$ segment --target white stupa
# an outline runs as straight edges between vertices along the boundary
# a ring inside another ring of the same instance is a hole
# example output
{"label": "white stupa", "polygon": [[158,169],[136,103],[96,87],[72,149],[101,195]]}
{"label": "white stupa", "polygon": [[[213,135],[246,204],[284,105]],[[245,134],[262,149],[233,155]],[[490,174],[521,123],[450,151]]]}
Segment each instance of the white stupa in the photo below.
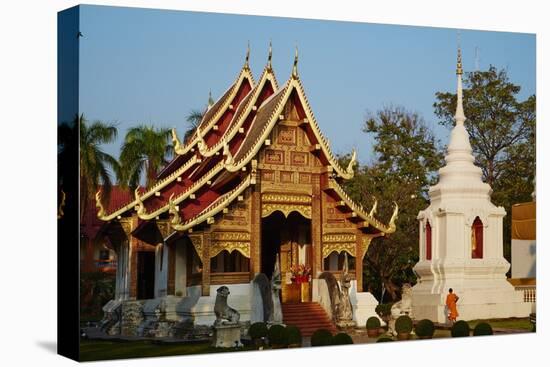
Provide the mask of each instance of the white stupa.
{"label": "white stupa", "polygon": [[490,199],[492,188],[482,181],[482,170],[475,165],[468,134],[464,126],[465,118],[462,102],[462,73],[461,54],[459,48],[457,64],[457,104],[455,118],[455,126],[452,130],[446,156],[446,165],[439,170],[439,182],[429,190],[430,204],[428,208],[420,212],[417,218],[420,226],[419,251],[420,260],[414,268],[419,277],[418,282],[413,288],[413,312],[416,319],[427,318],[435,322],[446,322],[445,300],[450,287],[460,298],[458,305],[459,318],[464,320],[514,317],[527,317],[530,311],[530,305],[523,302],[523,294],[515,290],[507,280],[505,275],[510,265],[503,256],[503,218],[506,214],[504,208],[495,206]]}

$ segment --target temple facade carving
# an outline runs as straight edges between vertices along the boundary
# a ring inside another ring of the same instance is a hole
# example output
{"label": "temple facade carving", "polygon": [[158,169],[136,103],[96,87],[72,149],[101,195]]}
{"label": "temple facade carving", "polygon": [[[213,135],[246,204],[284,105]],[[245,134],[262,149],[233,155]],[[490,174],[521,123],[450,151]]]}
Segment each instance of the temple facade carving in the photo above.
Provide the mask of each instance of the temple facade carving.
{"label": "temple facade carving", "polygon": [[[117,274],[117,297],[130,300],[152,299],[171,297],[178,299],[172,311],[167,311],[166,318],[180,321],[190,319],[196,323],[211,324],[215,319],[213,307],[217,290],[225,286],[243,321],[250,317],[250,296],[251,282],[259,272],[271,278],[275,270],[280,273],[282,300],[286,299],[298,265],[308,268],[309,299],[314,301],[318,277],[323,272],[342,273],[343,257],[350,260],[346,271],[350,292],[362,293],[362,269],[360,265],[372,239],[391,234],[396,229],[397,204],[392,218],[375,218],[376,204],[369,210],[354,202],[340,185],[354,176],[356,151],[347,167],[340,166],[318,124],[312,111],[299,75],[296,56],[292,75],[280,86],[269,61],[257,81],[253,77],[247,60],[233,83],[219,99],[208,107],[198,128],[187,142],[182,142],[173,129],[172,138],[176,147],[174,159],[158,174],[156,184],[147,189],[136,189],[129,201],[114,208],[103,207],[100,192],[97,196],[98,217],[104,222],[105,232],[111,234],[110,244],[118,251],[120,259]],[[125,229],[114,235],[121,226]]]}

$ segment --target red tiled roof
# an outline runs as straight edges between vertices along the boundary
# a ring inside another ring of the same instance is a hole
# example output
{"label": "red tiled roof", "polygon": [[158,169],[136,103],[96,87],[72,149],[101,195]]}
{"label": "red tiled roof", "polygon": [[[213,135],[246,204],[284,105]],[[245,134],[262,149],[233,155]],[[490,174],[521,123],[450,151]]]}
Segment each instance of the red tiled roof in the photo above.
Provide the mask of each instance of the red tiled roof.
{"label": "red tiled roof", "polygon": [[[85,235],[87,238],[94,239],[99,229],[106,223],[97,218],[97,207],[96,207],[95,198],[88,202],[86,209],[81,222],[81,234]],[[105,206],[105,210],[108,212],[112,212],[122,207],[134,199],[134,194],[128,189],[124,189],[117,185],[112,186],[110,194]],[[144,188],[139,188],[142,193]]]}

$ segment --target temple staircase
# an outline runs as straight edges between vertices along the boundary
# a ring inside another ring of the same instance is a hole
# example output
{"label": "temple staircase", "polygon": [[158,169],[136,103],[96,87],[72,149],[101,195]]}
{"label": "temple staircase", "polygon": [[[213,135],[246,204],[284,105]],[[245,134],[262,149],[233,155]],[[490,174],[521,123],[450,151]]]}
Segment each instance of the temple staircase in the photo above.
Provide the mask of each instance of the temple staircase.
{"label": "temple staircase", "polygon": [[311,336],[317,329],[326,329],[330,331],[334,334],[337,333],[337,329],[323,308],[316,302],[307,302],[305,303],[286,303],[282,304],[283,322],[286,325],[292,325],[299,328],[303,336]]}

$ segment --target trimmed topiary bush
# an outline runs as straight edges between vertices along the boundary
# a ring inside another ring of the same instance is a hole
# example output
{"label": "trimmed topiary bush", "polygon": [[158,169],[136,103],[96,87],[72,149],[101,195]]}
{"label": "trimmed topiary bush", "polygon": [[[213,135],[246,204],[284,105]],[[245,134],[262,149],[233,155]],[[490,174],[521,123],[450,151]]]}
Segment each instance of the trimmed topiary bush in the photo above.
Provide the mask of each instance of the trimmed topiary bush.
{"label": "trimmed topiary bush", "polygon": [[461,321],[458,321],[453,325],[451,329],[451,333],[452,337],[466,337],[470,335],[470,328],[467,322],[463,320],[459,320]]}
{"label": "trimmed topiary bush", "polygon": [[403,315],[398,318],[397,319],[395,323],[395,329],[398,334],[408,334],[412,331],[413,327],[413,323],[411,318],[407,315]]}
{"label": "trimmed topiary bush", "polygon": [[287,344],[285,327],[281,325],[272,325],[268,330],[267,334],[269,341],[270,345],[275,346],[286,346]]}
{"label": "trimmed topiary bush", "polygon": [[352,338],[347,333],[343,333],[343,332],[335,335],[332,340],[332,345],[339,345],[354,344]]}
{"label": "trimmed topiary bush", "polygon": [[378,329],[382,326],[378,317],[372,316],[373,317],[369,317],[366,323],[366,326],[367,330],[371,330]]}
{"label": "trimmed topiary bush", "polygon": [[367,320],[366,325],[367,331],[367,335],[372,338],[377,337],[378,337],[381,325],[380,321],[378,317],[372,316]]}
{"label": "trimmed topiary bush", "polygon": [[483,322],[476,325],[473,331],[473,335],[476,336],[480,336],[493,335],[493,330],[490,324],[486,323]]}
{"label": "trimmed topiary bush", "polygon": [[393,339],[388,337],[383,337],[379,338],[376,342],[378,343],[379,342],[393,342]]}
{"label": "trimmed topiary bush", "polygon": [[434,323],[431,320],[427,319],[423,319],[418,322],[415,328],[415,332],[417,336],[421,339],[427,339],[432,338],[434,333],[435,329]]}
{"label": "trimmed topiary bush", "polygon": [[330,331],[326,329],[320,329],[315,331],[311,337],[311,346],[327,346],[332,344],[332,335]]}
{"label": "trimmed topiary bush", "polygon": [[250,337],[254,340],[257,340],[267,336],[268,330],[266,324],[263,322],[256,322],[251,325],[249,329],[249,333]]}
{"label": "trimmed topiary bush", "polygon": [[285,330],[286,334],[286,341],[289,346],[301,346],[302,344],[302,336],[300,330],[295,326],[287,326]]}

